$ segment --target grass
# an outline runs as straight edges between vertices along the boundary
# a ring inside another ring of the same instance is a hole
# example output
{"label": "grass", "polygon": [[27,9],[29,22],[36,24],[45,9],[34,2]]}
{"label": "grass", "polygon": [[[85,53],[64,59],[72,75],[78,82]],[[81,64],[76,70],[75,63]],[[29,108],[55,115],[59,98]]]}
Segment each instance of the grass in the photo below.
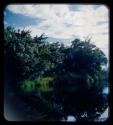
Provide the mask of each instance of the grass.
{"label": "grass", "polygon": [[49,92],[53,90],[53,87],[51,86],[50,85],[53,80],[53,77],[48,77],[50,76],[46,77],[41,77],[34,80],[25,80],[21,82],[21,86],[20,86],[22,91],[31,93],[34,92],[39,91],[41,93],[45,92]]}
{"label": "grass", "polygon": [[20,87],[22,91],[27,92],[34,92],[35,90],[35,85],[34,81],[28,80],[24,80],[23,82],[22,80]]}

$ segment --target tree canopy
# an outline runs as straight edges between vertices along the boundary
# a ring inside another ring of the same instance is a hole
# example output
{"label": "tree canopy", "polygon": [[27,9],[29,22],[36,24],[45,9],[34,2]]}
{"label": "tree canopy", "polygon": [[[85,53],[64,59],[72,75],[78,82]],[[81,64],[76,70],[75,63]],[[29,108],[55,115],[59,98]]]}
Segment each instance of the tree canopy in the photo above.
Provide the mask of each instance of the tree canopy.
{"label": "tree canopy", "polygon": [[[88,112],[88,117],[92,118],[95,117],[95,112],[96,114],[95,108],[101,111],[104,104],[102,92],[103,84],[102,79],[102,75],[103,69],[102,71],[101,65],[107,65],[107,59],[104,53],[97,47],[92,43],[90,39],[82,41],[78,39],[73,40],[70,46],[68,47],[63,44],[59,42],[51,43],[47,41],[47,37],[43,34],[41,36],[32,38],[29,31],[23,30],[16,30],[12,27],[8,27],[4,29],[4,54],[5,64],[8,68],[9,72],[12,70],[15,75],[14,79],[16,79],[18,83],[22,84],[20,88],[24,89],[25,86],[27,86],[27,91],[37,93],[38,84],[44,86],[44,81],[46,85],[49,83],[49,79],[51,78],[50,83],[53,88],[51,93],[49,97],[43,96],[51,102],[62,105],[62,110],[60,111],[67,114],[71,113],[75,115],[78,114],[78,119],[81,119],[81,112]],[[17,88],[19,85],[17,83]],[[11,75],[10,73],[7,75]],[[33,86],[33,88],[29,89]],[[51,98],[54,97],[54,99]],[[37,78],[37,83],[36,81]]]}

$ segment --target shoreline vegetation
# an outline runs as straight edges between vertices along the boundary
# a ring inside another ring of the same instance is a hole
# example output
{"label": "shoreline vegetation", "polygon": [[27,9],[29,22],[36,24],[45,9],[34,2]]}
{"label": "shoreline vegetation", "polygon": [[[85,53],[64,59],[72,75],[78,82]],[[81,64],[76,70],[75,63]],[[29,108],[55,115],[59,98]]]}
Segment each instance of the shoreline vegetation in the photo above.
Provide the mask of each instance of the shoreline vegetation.
{"label": "shoreline vegetation", "polygon": [[[67,119],[67,121],[83,121],[95,121],[95,119],[101,118],[101,115],[109,105],[108,100],[109,91],[103,89],[109,86],[108,80],[109,68],[103,69],[102,66],[106,66],[108,61],[104,53],[97,47],[92,43],[91,39],[87,39],[83,41],[78,38],[72,41],[71,45],[67,47],[63,44],[59,42],[51,43],[45,39],[48,39],[44,34],[32,38],[29,31],[17,29],[16,31],[13,27],[8,26],[4,30],[4,63],[5,61],[4,70],[5,84],[4,103],[9,105],[11,111],[7,110],[8,105],[4,107],[4,116],[7,120],[12,121],[17,119],[20,121],[61,121]],[[12,118],[8,116],[9,112],[16,112],[18,118]],[[72,117],[74,115],[75,119]]]}

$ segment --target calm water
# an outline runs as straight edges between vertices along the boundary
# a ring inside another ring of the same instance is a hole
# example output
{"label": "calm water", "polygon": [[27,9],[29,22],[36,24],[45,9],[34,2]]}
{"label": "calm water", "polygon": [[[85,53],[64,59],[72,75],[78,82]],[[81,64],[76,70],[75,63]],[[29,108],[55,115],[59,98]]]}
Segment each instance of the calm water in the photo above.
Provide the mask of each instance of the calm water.
{"label": "calm water", "polygon": [[[108,106],[104,112],[103,112],[99,118],[94,121],[105,121],[109,116],[109,108]],[[75,116],[69,115],[68,114],[67,119],[62,118],[61,121],[74,122],[76,122],[76,120]],[[105,95],[109,94],[110,90],[109,91],[109,87],[105,87],[103,90],[103,94],[107,94]]]}
{"label": "calm water", "polygon": [[109,94],[110,90],[109,91],[109,87],[105,87],[103,90],[103,94]]}
{"label": "calm water", "polygon": [[72,122],[76,122],[76,118],[74,116],[70,115],[69,116],[68,114],[67,119],[62,118],[61,121],[65,121]]}

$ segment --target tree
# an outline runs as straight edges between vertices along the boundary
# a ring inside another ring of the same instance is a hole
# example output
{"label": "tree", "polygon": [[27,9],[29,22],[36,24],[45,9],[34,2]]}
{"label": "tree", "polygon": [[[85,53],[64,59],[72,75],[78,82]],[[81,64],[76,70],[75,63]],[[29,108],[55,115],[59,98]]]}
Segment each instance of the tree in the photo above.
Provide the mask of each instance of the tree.
{"label": "tree", "polygon": [[[106,65],[107,59],[103,52],[88,40],[82,41],[78,39],[73,40],[71,46],[66,47],[58,42],[54,43],[50,43],[46,39],[45,35],[43,33],[41,36],[32,38],[29,31],[23,30],[16,30],[12,27],[8,27],[4,29],[4,52],[5,68],[5,72],[10,78],[10,76],[17,81],[13,83],[19,88],[19,84],[17,83],[22,83],[20,87],[24,89],[31,95],[32,101],[35,100],[34,103],[39,101],[36,101],[36,95],[35,96],[32,94],[36,94],[36,87],[34,80],[39,79],[41,84],[45,82],[49,87],[49,79],[52,78],[52,87],[50,94],[46,93],[46,98],[41,100],[45,101],[43,100],[49,99],[50,103],[54,104],[54,103],[58,106],[52,106],[53,111],[60,113],[76,115],[78,120],[83,120],[81,115],[85,113],[88,114],[86,120],[93,119],[97,117],[96,112],[101,112],[105,104],[106,103],[102,94],[103,84],[103,71],[101,67],[102,65]],[[47,88],[42,86],[44,93],[45,89],[50,90]]]}
{"label": "tree", "polygon": [[81,41],[78,39],[74,39],[76,40],[72,41],[72,44],[70,48],[65,48],[64,54],[65,57],[62,64],[59,65],[60,70],[61,71],[57,73],[55,87],[55,93],[58,99],[58,103],[61,103],[64,108],[64,112],[68,114],[72,114],[71,113],[75,115],[78,113],[77,118],[78,116],[78,120],[82,120],[81,116],[81,112],[82,113],[86,112],[89,119],[95,118],[96,116],[96,112],[95,108],[97,108],[97,111],[101,112],[105,104],[105,102],[104,98],[102,94],[103,87],[102,83],[102,70],[101,65],[106,65],[107,61],[107,59],[102,51],[89,41]]}

